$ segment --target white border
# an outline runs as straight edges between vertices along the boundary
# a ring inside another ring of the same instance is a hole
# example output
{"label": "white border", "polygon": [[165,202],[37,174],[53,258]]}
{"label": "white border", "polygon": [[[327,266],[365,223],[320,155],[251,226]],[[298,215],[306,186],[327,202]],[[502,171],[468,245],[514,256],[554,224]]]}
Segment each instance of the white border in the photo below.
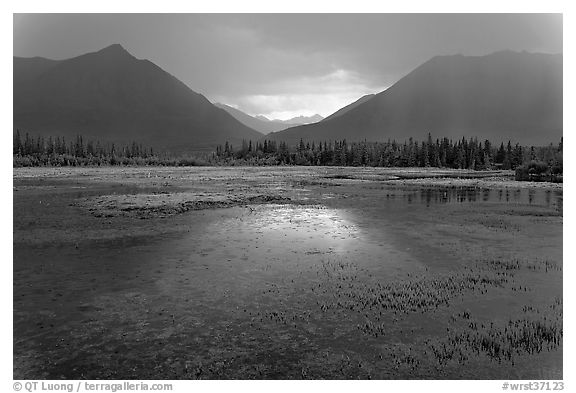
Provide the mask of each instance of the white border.
{"label": "white border", "polygon": [[[313,13],[373,13],[377,12],[394,13],[406,12],[431,13],[523,12],[532,13],[564,13],[564,141],[567,151],[571,153],[574,145],[573,128],[574,95],[573,73],[576,69],[573,57],[575,31],[573,10],[569,1],[525,1],[521,2],[489,0],[478,2],[416,0],[397,2],[363,0],[330,2],[303,0],[283,1],[281,5],[276,2],[260,0],[222,0],[215,2],[171,1],[124,1],[100,0],[96,2],[31,0],[25,1],[2,1],[1,36],[3,58],[1,75],[3,88],[2,100],[3,138],[1,159],[2,187],[2,214],[4,221],[2,228],[2,248],[5,252],[1,260],[2,288],[2,311],[10,316],[1,324],[4,353],[1,361],[2,391],[12,391],[12,221],[12,165],[11,161],[12,131],[12,13],[76,12],[161,13],[191,12],[260,13],[294,12]],[[361,388],[379,391],[398,391],[408,389],[430,392],[460,392],[464,389],[469,392],[500,392],[502,381],[310,381],[306,382],[230,381],[202,381],[196,382],[174,381],[174,391],[248,390],[252,392],[293,392],[294,388],[307,390],[324,389],[340,391]],[[573,285],[574,269],[571,264],[575,252],[570,242],[575,240],[573,229],[574,205],[572,181],[574,174],[574,159],[568,154],[564,162],[566,173],[564,187],[564,217],[565,222],[564,235],[564,308],[564,379],[567,389],[571,390],[574,380],[569,370],[574,370],[574,363],[570,355],[574,353],[573,320]]]}

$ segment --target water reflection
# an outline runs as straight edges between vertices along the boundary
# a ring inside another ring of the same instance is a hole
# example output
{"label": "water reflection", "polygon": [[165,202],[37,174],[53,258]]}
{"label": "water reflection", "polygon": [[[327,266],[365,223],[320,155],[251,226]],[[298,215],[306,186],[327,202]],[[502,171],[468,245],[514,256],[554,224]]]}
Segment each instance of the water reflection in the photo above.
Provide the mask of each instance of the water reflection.
{"label": "water reflection", "polygon": [[400,190],[396,193],[386,193],[386,199],[393,199],[400,198],[409,204],[416,203],[422,203],[429,207],[433,204],[462,203],[472,203],[480,201],[485,202],[503,202],[519,204],[527,204],[537,206],[550,207],[562,211],[562,206],[563,194],[561,190],[523,189],[510,190],[468,187],[450,188],[435,187],[433,188],[422,188],[418,190]]}
{"label": "water reflection", "polygon": [[236,242],[240,244],[254,242],[262,242],[262,247],[266,246],[283,255],[291,255],[296,250],[301,250],[312,254],[319,250],[323,252],[342,252],[353,251],[364,243],[359,229],[353,221],[349,219],[344,212],[318,205],[305,206],[285,205],[266,205],[252,207],[247,215],[243,209],[238,209],[238,216],[224,221],[219,221],[206,228],[206,232],[216,237],[216,233],[224,231],[228,242]]}
{"label": "water reflection", "polygon": [[[370,274],[384,282],[405,278],[406,273],[423,272],[425,268],[419,259],[390,241],[389,236],[383,228],[367,231],[364,222],[359,225],[358,218],[341,209],[335,209],[317,205],[300,206],[296,205],[254,205],[248,209],[239,207],[223,210],[227,217],[212,222],[204,227],[201,234],[183,237],[181,247],[188,252],[188,259],[193,262],[191,269],[210,269],[211,273],[219,273],[218,286],[226,281],[226,287],[241,290],[248,280],[252,285],[263,284],[257,280],[285,277],[287,273],[317,265],[321,261],[336,261],[358,265],[363,269],[370,269]],[[441,258],[438,263],[454,262],[450,259]],[[438,260],[435,256],[432,263]]]}

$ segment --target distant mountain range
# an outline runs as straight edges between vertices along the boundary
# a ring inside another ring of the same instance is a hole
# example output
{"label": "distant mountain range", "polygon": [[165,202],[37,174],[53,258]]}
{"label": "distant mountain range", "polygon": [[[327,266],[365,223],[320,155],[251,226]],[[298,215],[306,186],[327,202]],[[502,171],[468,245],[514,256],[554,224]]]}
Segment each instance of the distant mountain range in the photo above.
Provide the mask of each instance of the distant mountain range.
{"label": "distant mountain range", "polygon": [[[317,114],[310,116],[299,116],[291,118],[286,120],[274,119],[268,121],[276,122],[281,124],[292,125],[299,125],[315,123],[320,121],[324,119],[321,115]],[[265,116],[259,116],[259,118],[268,120]]]}
{"label": "distant mountain range", "polygon": [[128,142],[135,140],[148,146],[178,152],[211,149],[227,141],[238,146],[243,139],[259,139],[262,135],[238,121],[225,111],[212,105],[204,96],[193,91],[183,83],[148,60],[138,60],[121,46],[116,44],[95,52],[65,60],[58,61],[41,58],[13,58],[14,70],[13,78],[14,128],[34,135],[63,136],[70,139],[81,133],[85,138],[105,141]]}
{"label": "distant mountain range", "polygon": [[404,141],[412,137],[416,140],[425,140],[429,132],[435,137],[447,137],[455,139],[477,137],[481,140],[488,139],[495,143],[511,141],[527,145],[543,145],[560,140],[563,130],[563,96],[562,55],[538,54],[505,51],[483,56],[436,56],[420,66],[386,90],[372,97],[351,105],[318,123],[290,128],[279,132],[271,133],[268,138],[295,144],[302,140],[328,141],[338,139],[380,141],[391,139]]}
{"label": "distant mountain range", "polygon": [[377,141],[414,139],[425,140],[429,132],[435,137],[490,139],[494,143],[511,141],[529,145],[543,145],[560,140],[563,130],[562,94],[563,90],[562,55],[535,54],[504,51],[485,56],[437,56],[428,61],[379,94],[365,96],[324,119],[319,115],[283,120],[270,120],[262,116],[250,116],[234,108],[219,104],[215,105],[148,60],[138,60],[117,44],[95,52],[65,60],[51,60],[43,58],[13,58],[13,100],[14,128],[33,135],[64,136],[70,140],[80,133],[87,139],[128,143],[134,141],[156,148],[179,152],[213,149],[227,141],[238,147],[243,140],[258,140],[268,133],[266,138],[296,144],[302,139],[306,141],[361,140]]}
{"label": "distant mountain range", "polygon": [[264,134],[279,131],[293,126],[314,123],[323,120],[322,116],[318,114],[308,117],[304,116],[300,116],[285,120],[275,119],[271,120],[262,115],[252,116],[245,113],[231,106],[219,103],[215,103],[214,105],[226,111],[240,122],[249,127]]}

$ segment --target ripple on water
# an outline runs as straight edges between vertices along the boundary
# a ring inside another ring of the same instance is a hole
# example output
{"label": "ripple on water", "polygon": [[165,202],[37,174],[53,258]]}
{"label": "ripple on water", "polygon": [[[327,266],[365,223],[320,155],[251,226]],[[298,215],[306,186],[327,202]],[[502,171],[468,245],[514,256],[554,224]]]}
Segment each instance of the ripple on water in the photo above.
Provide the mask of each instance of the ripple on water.
{"label": "ripple on water", "polygon": [[260,205],[248,209],[234,208],[235,214],[215,221],[205,227],[199,240],[203,249],[211,248],[223,257],[214,259],[218,261],[224,257],[237,269],[257,268],[266,265],[268,271],[281,270],[312,265],[324,260],[340,260],[354,263],[363,268],[367,268],[383,278],[393,278],[408,272],[419,271],[424,269],[421,263],[404,250],[400,249],[386,239],[386,234],[383,230],[377,238],[357,223],[357,218],[344,210],[330,208],[320,205],[307,206],[295,205]]}

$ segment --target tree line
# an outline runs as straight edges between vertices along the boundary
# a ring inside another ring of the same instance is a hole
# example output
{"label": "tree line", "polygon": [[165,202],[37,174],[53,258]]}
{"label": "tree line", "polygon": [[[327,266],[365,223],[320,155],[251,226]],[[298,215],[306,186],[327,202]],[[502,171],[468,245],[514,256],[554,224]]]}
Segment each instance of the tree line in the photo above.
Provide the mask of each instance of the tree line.
{"label": "tree line", "polygon": [[215,155],[215,161],[227,165],[286,165],[343,166],[402,167],[437,167],[478,170],[497,169],[515,169],[531,162],[543,163],[550,170],[562,173],[562,138],[558,145],[551,144],[544,147],[524,147],[517,143],[513,145],[511,141],[495,146],[488,140],[480,141],[476,138],[462,139],[455,141],[445,138],[434,140],[429,133],[427,140],[420,142],[411,138],[402,143],[394,141],[380,142],[348,142],[344,140],[329,142],[311,143],[302,141],[294,148],[289,148],[286,143],[267,140],[260,142],[244,141],[238,150],[226,141],[225,146],[218,146]]}
{"label": "tree line", "polygon": [[64,166],[137,165],[184,166],[207,165],[285,165],[340,166],[405,167],[436,167],[479,170],[496,169],[515,169],[525,174],[562,174],[563,141],[543,147],[524,147],[510,141],[495,146],[488,140],[480,141],[476,138],[453,140],[447,138],[435,139],[429,133],[426,141],[416,141],[412,138],[400,143],[393,140],[385,142],[349,142],[342,140],[306,143],[302,140],[295,146],[290,146],[286,143],[271,140],[255,141],[243,141],[239,148],[235,148],[228,142],[218,146],[212,154],[205,156],[175,156],[165,152],[159,153],[150,148],[136,142],[124,145],[88,140],[79,135],[69,142],[63,137],[34,138],[27,133],[23,137],[18,129],[14,134],[13,153],[13,163],[14,167],[27,166]]}
{"label": "tree line", "polygon": [[152,147],[146,147],[136,142],[124,145],[118,145],[114,143],[86,140],[79,134],[74,140],[68,141],[63,137],[40,137],[34,138],[27,133],[23,137],[18,129],[14,135],[13,148],[13,167],[51,166],[115,166],[119,165],[128,166],[184,166],[207,165],[201,157],[189,156],[176,156],[166,153],[155,152]]}

